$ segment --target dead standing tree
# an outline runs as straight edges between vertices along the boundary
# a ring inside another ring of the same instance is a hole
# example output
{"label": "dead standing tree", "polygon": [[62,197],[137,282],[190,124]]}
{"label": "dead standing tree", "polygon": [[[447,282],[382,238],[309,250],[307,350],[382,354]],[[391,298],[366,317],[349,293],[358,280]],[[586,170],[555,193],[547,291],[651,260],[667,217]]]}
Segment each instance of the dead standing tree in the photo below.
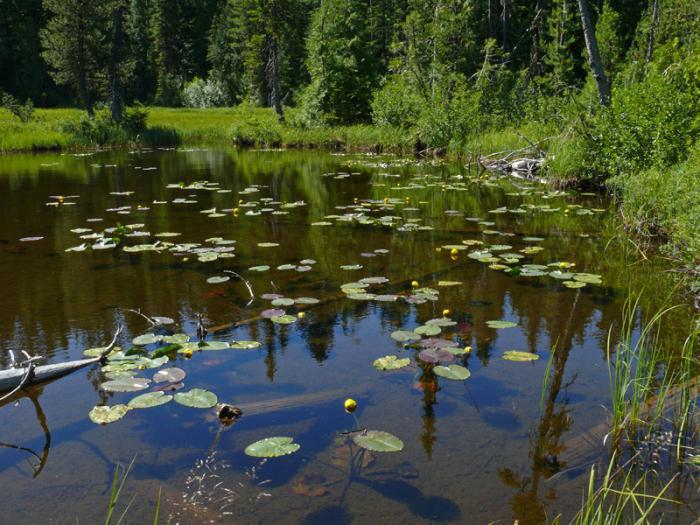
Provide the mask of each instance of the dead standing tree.
{"label": "dead standing tree", "polygon": [[609,106],[611,98],[609,82],[603,68],[594,27],[588,5],[588,0],[578,0],[578,4],[589,64],[596,82],[598,91],[599,101],[602,106]]}

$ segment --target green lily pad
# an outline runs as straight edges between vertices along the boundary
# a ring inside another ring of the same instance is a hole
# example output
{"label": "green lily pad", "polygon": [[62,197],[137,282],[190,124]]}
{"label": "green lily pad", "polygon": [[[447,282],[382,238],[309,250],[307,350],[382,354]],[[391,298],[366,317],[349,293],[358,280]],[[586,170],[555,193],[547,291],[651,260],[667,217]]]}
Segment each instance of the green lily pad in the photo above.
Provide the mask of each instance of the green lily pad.
{"label": "green lily pad", "polygon": [[270,318],[271,321],[277,324],[287,325],[291,324],[295,322],[297,318],[293,316],[289,315],[283,315],[281,316],[274,316]]}
{"label": "green lily pad", "polygon": [[353,437],[353,441],[362,448],[376,452],[398,452],[404,449],[404,443],[396,436],[387,432],[381,431],[370,430],[355,434]]}
{"label": "green lily pad", "polygon": [[[83,355],[90,357],[99,357],[106,349],[106,347],[98,347],[94,348],[90,348],[83,351]],[[115,353],[122,349],[118,347],[114,347],[110,353]]]}
{"label": "green lily pad", "polygon": [[260,265],[258,266],[254,266],[249,268],[249,271],[262,272],[264,272],[270,270],[270,266],[266,265]]}
{"label": "green lily pad", "polygon": [[129,411],[129,407],[123,404],[119,404],[112,406],[95,406],[88,414],[91,421],[97,424],[103,425],[114,422],[122,418]]}
{"label": "green lily pad", "polygon": [[320,303],[319,299],[311,297],[300,297],[293,300],[297,304],[310,305],[314,305]]}
{"label": "green lily pad", "polygon": [[294,299],[282,297],[283,298],[278,298],[273,300],[271,303],[274,306],[289,306],[294,305],[295,302]]}
{"label": "green lily pad", "polygon": [[214,276],[207,279],[207,283],[212,284],[220,284],[226,282],[230,280],[230,277],[226,276]]}
{"label": "green lily pad", "polygon": [[278,457],[291,454],[299,450],[301,445],[293,442],[293,438],[289,437],[269,437],[255,442],[249,445],[245,448],[244,453],[249,456],[263,458]]}
{"label": "green lily pad", "polygon": [[230,348],[230,346],[227,342],[223,341],[207,341],[202,344],[197,344],[197,349],[202,350],[210,350],[214,351],[225,350]]}
{"label": "green lily pad", "polygon": [[439,281],[437,284],[438,287],[448,287],[457,286],[463,284],[463,282],[461,281],[449,281],[445,280],[443,281]]}
{"label": "green lily pad", "polygon": [[278,243],[270,242],[260,242],[262,243],[258,243],[257,246],[263,248],[267,248],[278,247],[279,245]]}
{"label": "green lily pad", "polygon": [[173,395],[167,395],[161,391],[156,391],[154,392],[149,392],[138,396],[130,400],[128,404],[128,408],[142,409],[154,407],[168,403],[173,399]]}
{"label": "green lily pad", "polygon": [[413,329],[416,334],[428,336],[428,337],[437,335],[441,333],[441,327],[437,325],[433,324],[426,324]]}
{"label": "green lily pad", "polygon": [[218,400],[215,393],[199,388],[194,388],[185,392],[179,392],[175,394],[174,399],[176,402],[182,405],[194,408],[210,408],[216,405]]}
{"label": "green lily pad", "polygon": [[490,328],[499,329],[509,328],[516,327],[517,325],[518,324],[510,321],[495,320],[491,320],[486,323]]}
{"label": "green lily pad", "polygon": [[602,284],[602,280],[601,276],[596,274],[582,273],[576,273],[573,277],[574,281],[590,284]]}
{"label": "green lily pad", "polygon": [[168,344],[173,344],[180,345],[188,343],[191,337],[186,334],[182,333],[177,333],[179,334],[175,334],[168,336],[164,336],[162,341]]}
{"label": "green lily pad", "polygon": [[376,359],[373,363],[374,368],[381,370],[396,370],[407,366],[410,362],[410,358],[400,358],[395,355],[388,355],[383,357]]}
{"label": "green lily pad", "polygon": [[261,343],[254,341],[236,341],[230,344],[230,349],[242,349],[247,350],[259,348],[261,345]]}
{"label": "green lily pad", "polygon": [[582,288],[586,286],[586,282],[572,281],[564,281],[562,284],[568,288],[577,289]]}
{"label": "green lily pad", "polygon": [[509,350],[503,354],[502,358],[506,360],[520,362],[534,361],[539,359],[539,355],[529,352],[513,350]]}
{"label": "green lily pad", "polygon": [[412,331],[397,330],[391,333],[391,337],[395,340],[403,343],[422,339],[420,335]]}
{"label": "green lily pad", "polygon": [[363,265],[357,264],[353,264],[355,265],[341,265],[340,268],[344,270],[350,271],[359,270],[363,268]]}
{"label": "green lily pad", "polygon": [[102,390],[110,392],[133,392],[147,389],[150,383],[149,379],[134,377],[129,378],[123,378],[104,382],[99,386]]}
{"label": "green lily pad", "polygon": [[157,336],[151,333],[148,333],[138,336],[132,340],[132,343],[137,346],[144,346],[155,343],[160,342],[163,338],[163,336]]}
{"label": "green lily pad", "polygon": [[470,377],[471,373],[468,369],[460,365],[452,364],[453,365],[445,366],[439,365],[434,367],[433,370],[436,375],[452,380],[465,380]]}

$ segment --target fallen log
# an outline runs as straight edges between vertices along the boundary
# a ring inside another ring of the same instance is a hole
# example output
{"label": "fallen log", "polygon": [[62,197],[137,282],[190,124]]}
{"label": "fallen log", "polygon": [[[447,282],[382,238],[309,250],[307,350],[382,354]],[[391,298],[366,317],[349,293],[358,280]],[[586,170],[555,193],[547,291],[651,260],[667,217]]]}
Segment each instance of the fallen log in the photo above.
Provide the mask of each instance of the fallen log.
{"label": "fallen log", "polygon": [[37,366],[36,362],[45,358],[40,356],[30,357],[18,366],[13,366],[8,369],[0,370],[0,392],[12,391],[1,398],[0,402],[15,392],[25,387],[42,383],[65,376],[75,371],[93,364],[103,362],[114,346],[117,338],[121,331],[121,326],[116,332],[112,341],[98,357],[70,361],[61,363]]}

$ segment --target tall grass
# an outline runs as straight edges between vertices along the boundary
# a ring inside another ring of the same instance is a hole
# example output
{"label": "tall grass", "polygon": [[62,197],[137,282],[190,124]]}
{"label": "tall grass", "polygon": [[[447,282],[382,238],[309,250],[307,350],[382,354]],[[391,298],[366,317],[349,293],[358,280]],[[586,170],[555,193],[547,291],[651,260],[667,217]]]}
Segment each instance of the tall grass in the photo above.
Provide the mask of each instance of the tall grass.
{"label": "tall grass", "polygon": [[[122,511],[118,519],[114,521],[116,517],[115,511],[118,506],[128,478],[132,470],[136,458],[134,457],[128,466],[118,465],[116,466],[112,482],[109,501],[106,515],[104,525],[120,525],[123,523],[129,523],[125,520],[132,505],[135,500],[136,496],[132,496]],[[156,507],[154,515],[153,525],[158,525],[159,521],[161,498],[161,492],[159,491],[156,503]],[[170,519],[168,519],[166,525],[170,524]]]}

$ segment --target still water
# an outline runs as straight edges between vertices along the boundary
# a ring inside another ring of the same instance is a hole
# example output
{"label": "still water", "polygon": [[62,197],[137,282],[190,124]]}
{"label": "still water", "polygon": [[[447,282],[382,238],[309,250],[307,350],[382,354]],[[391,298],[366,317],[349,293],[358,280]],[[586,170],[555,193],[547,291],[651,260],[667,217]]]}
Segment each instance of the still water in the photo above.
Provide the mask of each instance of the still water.
{"label": "still water", "polygon": [[[0,364],[8,366],[10,349],[46,356],[49,364],[82,358],[85,349],[107,345],[118,325],[125,327],[117,343],[126,350],[132,339],[153,329],[129,308],[176,321],[160,329],[195,336],[199,313],[206,320],[209,341],[258,341],[259,348],[175,353],[170,364],[186,371],[185,388],[202,388],[243,409],[243,417],[231,427],[221,427],[212,409],[194,409],[172,402],[154,408],[130,410],[121,420],[100,427],[87,417],[94,405],[126,403],[140,393],[109,393],[99,388],[106,379],[95,365],[15,398],[0,408],[0,523],[103,523],[115,465],[133,463],[120,507],[134,499],[123,523],[152,523],[159,492],[162,516],[173,516],[173,523],[483,523],[539,523],[560,513],[568,520],[579,505],[589,466],[601,458],[598,447],[579,438],[583,432],[604,422],[609,389],[605,351],[608,333],[617,329],[627,294],[643,293],[643,305],[651,310],[668,299],[674,284],[662,261],[648,254],[647,259],[620,233],[614,206],[602,196],[555,192],[537,184],[494,178],[487,180],[464,166],[387,157],[309,152],[247,151],[220,149],[105,152],[85,155],[53,154],[0,156]],[[471,372],[465,381],[436,376],[414,348],[393,340],[391,334],[444,316],[455,322],[436,337],[472,349],[451,361]],[[356,428],[356,421],[342,409],[345,397],[355,398],[360,426],[392,433],[405,443],[401,452],[359,454],[345,432]],[[246,446],[267,436],[290,436],[302,447],[296,454],[263,460],[244,455]],[[263,294],[319,299],[318,304],[277,306],[296,319],[291,325],[277,324],[259,314],[273,307]],[[65,251],[97,242],[89,236],[120,225],[129,233],[115,249]],[[210,261],[166,243],[228,246]],[[409,366],[393,371],[377,371],[372,362],[387,354],[411,359]],[[386,277],[349,298],[340,287],[367,277]],[[536,361],[514,362],[501,357],[511,349],[536,354]],[[580,285],[568,272],[599,275],[601,283]],[[124,247],[159,241],[159,250],[125,252]],[[531,277],[503,270],[533,264]],[[510,321],[517,326],[494,329],[492,320]],[[243,281],[223,270],[234,270],[249,282],[254,300]],[[550,377],[543,395],[542,383],[550,361]],[[206,282],[212,276],[232,277],[225,282]],[[137,372],[150,379],[156,369]]]}

